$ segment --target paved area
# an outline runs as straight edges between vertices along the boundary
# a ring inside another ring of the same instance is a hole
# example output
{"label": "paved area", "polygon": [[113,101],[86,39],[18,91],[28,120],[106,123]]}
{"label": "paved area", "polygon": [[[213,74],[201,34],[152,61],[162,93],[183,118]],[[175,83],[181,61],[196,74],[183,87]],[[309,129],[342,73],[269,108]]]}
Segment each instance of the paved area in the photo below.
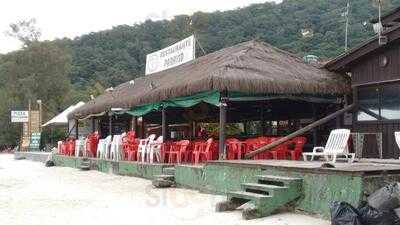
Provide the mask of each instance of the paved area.
{"label": "paved area", "polygon": [[76,169],[55,167],[47,168],[41,163],[24,160],[14,160],[11,154],[0,154],[0,218],[1,224],[12,225],[123,225],[133,224],[138,225],[181,225],[213,224],[236,225],[246,224],[253,225],[261,224],[280,225],[328,225],[330,222],[303,215],[291,214],[279,214],[266,218],[248,221],[242,220],[240,211],[221,213],[214,213],[215,203],[223,199],[225,197],[198,193],[197,191],[181,189],[153,189],[149,181],[143,179],[106,174],[95,171],[80,171]]}

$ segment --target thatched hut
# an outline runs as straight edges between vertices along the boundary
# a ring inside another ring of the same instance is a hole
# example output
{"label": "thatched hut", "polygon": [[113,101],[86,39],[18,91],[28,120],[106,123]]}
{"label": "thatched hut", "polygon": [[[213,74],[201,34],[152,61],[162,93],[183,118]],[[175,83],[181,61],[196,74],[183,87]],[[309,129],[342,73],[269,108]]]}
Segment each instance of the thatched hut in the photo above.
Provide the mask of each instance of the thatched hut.
{"label": "thatched hut", "polygon": [[[350,92],[349,81],[341,75],[326,70],[318,65],[307,64],[301,58],[267,44],[254,41],[249,41],[208,54],[183,65],[150,75],[141,77],[129,82],[119,85],[112,90],[90,101],[70,115],[70,118],[79,119],[102,115],[114,108],[121,108],[126,109],[126,113],[135,116],[142,116],[157,111],[160,118],[161,110],[168,108],[184,108],[193,107],[202,101],[220,107],[219,113],[224,121],[227,117],[222,115],[226,109],[221,109],[221,102],[231,102],[233,106],[231,111],[235,114],[229,118],[248,119],[255,114],[251,109],[255,104],[245,104],[245,102],[264,102],[268,100],[293,100],[292,106],[301,107],[296,105],[297,101],[313,103],[330,103],[341,104],[341,99]],[[293,112],[288,104],[284,105],[286,111]],[[246,115],[246,111],[253,112]],[[276,115],[283,113],[276,111]],[[175,122],[180,119],[171,119]],[[218,107],[214,110],[218,113]],[[210,115],[216,117],[215,113]],[[260,114],[259,109],[256,114]]]}
{"label": "thatched hut", "polygon": [[340,75],[326,70],[316,65],[306,64],[301,58],[267,44],[254,41],[249,41],[206,55],[183,65],[151,75],[140,77],[134,80],[121,84],[110,91],[90,101],[84,106],[74,112],[72,116],[79,119],[105,112],[113,108],[129,108],[170,99],[209,91],[228,92],[238,92],[246,94],[260,94],[292,96],[342,96],[350,91],[349,81]]}

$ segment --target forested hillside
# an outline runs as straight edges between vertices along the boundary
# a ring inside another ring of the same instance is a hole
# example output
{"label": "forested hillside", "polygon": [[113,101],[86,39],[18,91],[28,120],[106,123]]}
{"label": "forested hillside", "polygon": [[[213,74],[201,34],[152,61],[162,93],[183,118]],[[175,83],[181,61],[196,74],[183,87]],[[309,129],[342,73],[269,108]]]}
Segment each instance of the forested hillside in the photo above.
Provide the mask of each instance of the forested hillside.
{"label": "forested hillside", "polygon": [[[7,143],[15,143],[18,132],[15,126],[9,125],[9,110],[27,108],[27,99],[42,99],[48,110],[46,117],[50,117],[68,105],[80,100],[88,101],[90,94],[98,95],[106,88],[143,75],[145,68],[145,55],[169,45],[194,33],[207,53],[248,40],[257,39],[271,44],[301,56],[311,54],[319,56],[323,60],[336,56],[344,52],[346,0],[284,0],[279,4],[272,3],[256,4],[235,10],[209,13],[197,12],[190,16],[180,15],[169,21],[146,21],[142,23],[117,26],[109,30],[84,35],[73,40],[65,39],[48,42],[33,41],[26,44],[22,50],[0,56],[0,127],[0,145]],[[377,16],[376,0],[350,0],[351,6],[349,16],[349,46],[352,47],[374,34],[369,20]],[[400,0],[383,0],[384,12],[400,6]],[[197,56],[204,55],[203,51],[197,48]]]}

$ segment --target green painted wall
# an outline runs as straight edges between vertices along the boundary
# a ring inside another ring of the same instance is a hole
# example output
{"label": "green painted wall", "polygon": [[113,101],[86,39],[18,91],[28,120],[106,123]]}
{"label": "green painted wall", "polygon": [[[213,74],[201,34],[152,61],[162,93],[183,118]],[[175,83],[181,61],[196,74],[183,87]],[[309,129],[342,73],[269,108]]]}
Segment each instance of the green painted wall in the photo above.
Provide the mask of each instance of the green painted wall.
{"label": "green painted wall", "polygon": [[[396,181],[400,181],[400,175],[380,175],[363,177],[359,174],[354,174],[316,173],[312,171],[302,172],[294,172],[277,168],[267,168],[240,166],[242,167],[219,164],[211,164],[213,163],[202,166],[197,166],[179,165],[175,166],[175,180],[178,186],[199,190],[203,192],[218,194],[225,194],[230,191],[235,191],[240,190],[240,183],[257,182],[255,175],[276,175],[303,178],[302,196],[297,203],[296,208],[309,213],[319,214],[326,218],[330,217],[329,204],[333,201],[345,201],[355,206],[365,197],[364,193],[371,193],[390,182]],[[91,169],[98,170],[107,173],[112,173],[122,175],[140,177],[148,179],[153,179],[155,175],[163,174],[163,169],[172,165],[160,164],[145,164],[134,162],[115,162],[95,159],[91,159]],[[83,160],[79,158],[55,155],[53,158],[55,162],[56,166],[78,167]]]}
{"label": "green painted wall", "polygon": [[[126,162],[128,161],[117,162],[106,160],[94,159],[90,159],[91,165],[91,169],[100,171],[106,173],[122,175],[140,177],[150,179],[154,179],[154,176],[162,174],[163,168],[167,167],[171,167],[173,165],[157,164],[145,164],[134,162]],[[58,155],[54,155],[53,159],[57,167],[58,166],[67,167],[78,168],[82,162],[83,158],[78,158]]]}

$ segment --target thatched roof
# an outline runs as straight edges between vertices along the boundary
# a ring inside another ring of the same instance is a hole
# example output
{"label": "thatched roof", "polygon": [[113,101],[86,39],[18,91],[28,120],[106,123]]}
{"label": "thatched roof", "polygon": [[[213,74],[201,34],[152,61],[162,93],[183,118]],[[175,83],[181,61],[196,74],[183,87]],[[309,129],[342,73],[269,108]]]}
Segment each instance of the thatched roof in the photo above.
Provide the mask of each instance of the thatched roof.
{"label": "thatched roof", "polygon": [[295,95],[308,94],[341,94],[348,93],[350,89],[348,81],[344,77],[313,65],[307,64],[300,58],[270,45],[254,41],[249,41],[214,52],[177,67],[153,74],[135,79],[133,85],[128,82],[116,87],[113,92],[106,93],[89,102],[74,113],[76,117],[81,118],[108,110],[113,107],[120,108],[126,108],[164,100],[171,98],[190,95],[201,92],[213,90],[242,92],[253,94],[291,94]]}

